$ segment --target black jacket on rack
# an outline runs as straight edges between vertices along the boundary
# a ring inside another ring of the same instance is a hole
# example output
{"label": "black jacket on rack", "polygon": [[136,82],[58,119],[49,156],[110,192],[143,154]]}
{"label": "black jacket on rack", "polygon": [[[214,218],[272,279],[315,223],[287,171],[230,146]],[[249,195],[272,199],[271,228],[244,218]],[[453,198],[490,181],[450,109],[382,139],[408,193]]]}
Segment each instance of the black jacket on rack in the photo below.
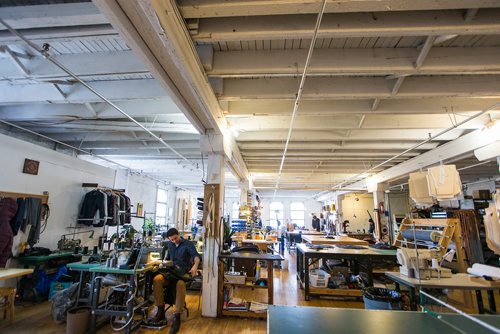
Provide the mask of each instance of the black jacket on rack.
{"label": "black jacket on rack", "polygon": [[[106,195],[102,192],[98,190],[94,190],[87,193],[84,198],[82,204],[78,218],[78,223],[90,226],[92,225],[98,227],[104,225],[104,221],[106,216]],[[97,211],[99,211],[99,220],[96,222],[94,218]]]}

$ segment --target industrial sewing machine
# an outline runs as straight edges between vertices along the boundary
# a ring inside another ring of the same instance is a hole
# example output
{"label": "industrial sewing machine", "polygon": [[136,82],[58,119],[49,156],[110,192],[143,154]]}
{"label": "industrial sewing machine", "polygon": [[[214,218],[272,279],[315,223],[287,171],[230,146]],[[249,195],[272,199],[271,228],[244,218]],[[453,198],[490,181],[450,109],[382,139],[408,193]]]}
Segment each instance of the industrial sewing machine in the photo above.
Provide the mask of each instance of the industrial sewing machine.
{"label": "industrial sewing machine", "polygon": [[461,247],[455,247],[449,251],[450,247],[454,245],[460,245],[461,236],[460,223],[457,219],[404,219],[398,232],[394,245],[398,247],[397,254],[398,263],[401,265],[400,272],[403,275],[420,279],[425,279],[451,277],[451,269],[441,267],[444,261],[452,262],[455,253],[457,254],[458,272],[465,272],[467,265],[465,261],[465,256]]}

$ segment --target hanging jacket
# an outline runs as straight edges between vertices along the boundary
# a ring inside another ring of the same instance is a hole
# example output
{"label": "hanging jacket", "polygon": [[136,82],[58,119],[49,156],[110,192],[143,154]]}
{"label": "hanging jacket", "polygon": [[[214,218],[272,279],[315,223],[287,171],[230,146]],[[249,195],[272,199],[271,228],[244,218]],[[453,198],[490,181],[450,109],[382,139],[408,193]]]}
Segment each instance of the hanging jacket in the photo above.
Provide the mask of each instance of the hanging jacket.
{"label": "hanging jacket", "polygon": [[25,215],[25,199],[23,198],[17,198],[17,202],[18,208],[16,215],[14,216],[10,222],[10,223],[12,230],[14,236],[16,236],[23,223]]}
{"label": "hanging jacket", "polygon": [[4,268],[8,260],[12,255],[13,234],[11,229],[10,222],[16,214],[18,206],[16,200],[12,198],[3,198],[0,202],[0,268]]}
{"label": "hanging jacket", "polygon": [[[83,200],[78,218],[78,223],[83,224],[89,226],[93,225],[96,226],[103,226],[107,211],[106,204],[107,206],[106,195],[98,190],[94,190],[89,192],[85,195]],[[99,220],[96,222],[93,221],[95,215],[98,210],[99,212]]]}

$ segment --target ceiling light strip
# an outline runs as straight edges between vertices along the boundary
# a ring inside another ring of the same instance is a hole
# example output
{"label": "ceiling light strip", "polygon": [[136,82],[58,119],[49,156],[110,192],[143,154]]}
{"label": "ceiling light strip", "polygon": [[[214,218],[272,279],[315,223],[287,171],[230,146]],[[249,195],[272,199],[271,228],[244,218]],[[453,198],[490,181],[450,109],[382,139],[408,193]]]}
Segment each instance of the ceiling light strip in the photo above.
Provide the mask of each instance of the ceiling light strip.
{"label": "ceiling light strip", "polygon": [[302,75],[300,83],[294,104],[292,115],[290,123],[287,137],[281,161],[276,184],[274,192],[273,199],[276,195],[276,192],[279,186],[280,181],[288,147],[290,140],[294,122],[303,90],[307,73],[308,67],[311,59],[318,33],[322,18],[326,5],[326,0],[323,0],[323,2],[317,18],[313,36],[311,42],[308,52]]}
{"label": "ceiling light strip", "polygon": [[44,49],[40,49],[36,44],[26,38],[16,30],[9,25],[2,19],[0,17],[0,23],[4,25],[10,32],[20,38],[32,48],[55,65],[72,77],[86,88],[104,101],[113,108],[119,112],[150,135],[156,139],[161,143],[167,148],[182,159],[188,162],[194,166],[198,169],[200,168],[168,144],[160,137],[148,129],[108,99],[85,82],[70,70],[58,61],[51,56],[48,51]]}
{"label": "ceiling light strip", "polygon": [[348,182],[354,179],[361,177],[362,175],[382,166],[399,157],[423,145],[452,130],[490,111],[500,108],[500,103],[496,103],[491,106],[481,111],[458,123],[453,125],[450,127],[423,141],[400,153],[372,167],[366,171],[353,176],[347,179],[339,185],[332,187],[332,189],[336,189],[340,188]]}

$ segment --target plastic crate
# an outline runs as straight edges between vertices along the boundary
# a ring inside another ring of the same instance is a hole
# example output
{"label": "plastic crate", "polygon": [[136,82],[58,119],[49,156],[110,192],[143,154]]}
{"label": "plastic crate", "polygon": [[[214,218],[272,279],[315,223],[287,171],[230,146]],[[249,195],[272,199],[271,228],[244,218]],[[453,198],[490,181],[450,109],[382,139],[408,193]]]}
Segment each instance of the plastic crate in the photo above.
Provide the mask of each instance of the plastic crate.
{"label": "plastic crate", "polygon": [[316,270],[311,270],[309,276],[310,285],[313,287],[325,288],[328,286],[328,282],[331,275],[324,271],[320,269],[314,269]]}

